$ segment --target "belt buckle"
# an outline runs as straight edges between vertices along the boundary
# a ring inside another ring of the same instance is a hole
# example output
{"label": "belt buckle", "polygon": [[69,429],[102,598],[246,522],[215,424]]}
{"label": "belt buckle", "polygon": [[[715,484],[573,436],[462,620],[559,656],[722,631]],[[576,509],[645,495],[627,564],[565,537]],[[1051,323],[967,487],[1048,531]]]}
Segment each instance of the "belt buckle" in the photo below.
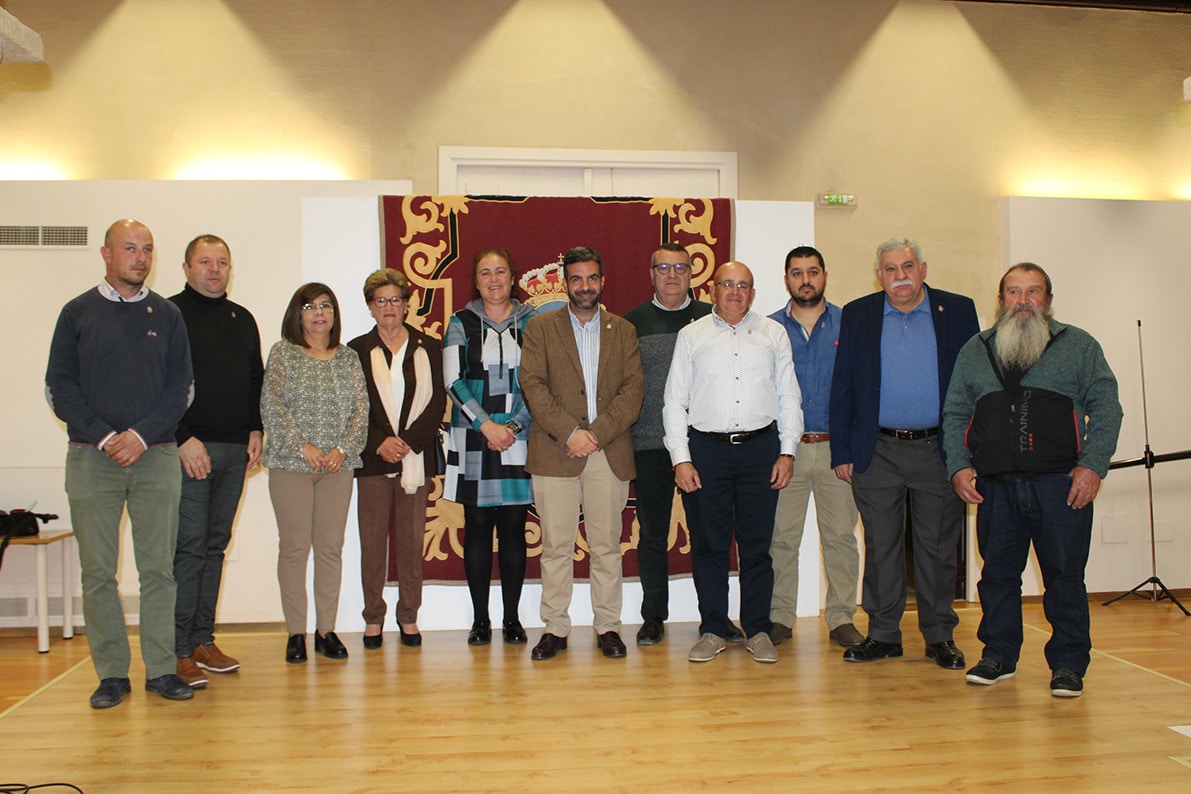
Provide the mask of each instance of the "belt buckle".
{"label": "belt buckle", "polygon": [[[745,432],[737,432],[728,434],[728,442],[733,445],[738,445],[743,443],[748,440],[749,433]],[[746,438],[738,438],[742,436]]]}

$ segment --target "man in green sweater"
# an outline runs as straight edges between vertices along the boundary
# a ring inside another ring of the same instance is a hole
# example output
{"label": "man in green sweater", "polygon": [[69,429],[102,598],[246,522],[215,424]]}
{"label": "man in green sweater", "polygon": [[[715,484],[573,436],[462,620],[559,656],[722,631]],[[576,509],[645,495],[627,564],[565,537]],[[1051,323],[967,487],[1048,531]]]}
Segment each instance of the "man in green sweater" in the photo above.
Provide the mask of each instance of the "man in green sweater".
{"label": "man in green sweater", "polygon": [[1044,581],[1044,611],[1053,631],[1044,651],[1052,674],[1050,687],[1053,697],[1079,698],[1090,659],[1090,620],[1084,575],[1092,531],[1092,504],[1115,450],[1122,417],[1116,381],[1099,344],[1084,330],[1052,320],[1052,281],[1039,265],[1023,262],[1009,269],[1000,282],[996,326],[970,339],[959,352],[943,408],[944,455],[954,491],[967,503],[977,505],[977,537],[983,564],[979,590],[983,614],[977,637],[985,644],[982,659],[965,675],[969,684],[988,685],[1014,677],[1022,643],[1021,578],[1032,542]]}

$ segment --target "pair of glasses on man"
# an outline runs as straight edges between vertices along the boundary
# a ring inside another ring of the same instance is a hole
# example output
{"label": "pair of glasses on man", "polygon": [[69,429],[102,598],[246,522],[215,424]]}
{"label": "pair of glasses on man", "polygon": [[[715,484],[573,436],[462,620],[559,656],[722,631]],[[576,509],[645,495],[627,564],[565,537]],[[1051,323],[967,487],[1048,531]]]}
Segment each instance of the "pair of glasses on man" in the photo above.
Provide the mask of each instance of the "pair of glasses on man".
{"label": "pair of glasses on man", "polygon": [[743,291],[748,291],[752,289],[752,284],[745,281],[739,281],[723,280],[715,283],[716,286],[728,291],[735,289]]}
{"label": "pair of glasses on man", "polygon": [[388,305],[397,308],[405,303],[405,299],[399,296],[389,297],[388,298],[381,296],[383,297],[376,297],[371,301],[378,309],[384,309]]}
{"label": "pair of glasses on man", "polygon": [[690,272],[691,265],[687,263],[660,263],[652,265],[652,268],[664,275],[672,271],[677,274],[682,275]]}
{"label": "pair of glasses on man", "polygon": [[301,311],[310,313],[317,312],[334,313],[334,306],[329,302],[322,302],[317,304],[309,303],[302,305]]}

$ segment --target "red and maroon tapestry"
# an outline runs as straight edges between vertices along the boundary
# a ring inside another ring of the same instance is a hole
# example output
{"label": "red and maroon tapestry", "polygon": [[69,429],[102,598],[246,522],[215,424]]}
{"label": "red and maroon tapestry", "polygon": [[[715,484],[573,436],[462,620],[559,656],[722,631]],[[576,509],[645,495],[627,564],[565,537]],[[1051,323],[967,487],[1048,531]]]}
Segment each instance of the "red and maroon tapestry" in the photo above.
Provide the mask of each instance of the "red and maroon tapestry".
{"label": "red and maroon tapestry", "polygon": [[[665,242],[679,242],[692,254],[692,284],[696,297],[710,301],[709,282],[716,267],[732,257],[733,206],[730,199],[419,196],[381,196],[382,248],[385,266],[402,270],[414,287],[407,323],[441,340],[450,316],[475,296],[471,264],[475,251],[496,246],[508,251],[519,274],[516,298],[539,307],[562,307],[567,301],[560,268],[562,254],[574,246],[587,246],[599,252],[604,263],[605,285],[602,304],[617,315],[653,297],[648,268],[652,251]],[[462,558],[463,508],[442,498],[442,477],[435,478],[430,492],[423,548],[425,579],[428,583],[464,583]],[[690,575],[690,541],[680,499],[675,498],[669,540],[671,575]],[[622,518],[623,571],[626,578],[637,576],[636,546],[639,532],[633,492]],[[531,507],[526,529],[529,550],[527,581],[538,581],[541,531],[535,509]],[[582,526],[575,552],[577,581],[588,577],[589,551]]]}

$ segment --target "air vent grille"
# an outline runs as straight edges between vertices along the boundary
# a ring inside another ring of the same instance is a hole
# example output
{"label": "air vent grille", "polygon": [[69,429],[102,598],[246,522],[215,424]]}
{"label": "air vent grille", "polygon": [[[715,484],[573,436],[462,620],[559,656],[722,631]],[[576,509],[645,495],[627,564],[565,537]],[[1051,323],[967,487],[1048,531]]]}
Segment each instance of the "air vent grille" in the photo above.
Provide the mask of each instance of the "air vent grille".
{"label": "air vent grille", "polygon": [[40,244],[40,227],[34,226],[0,226],[0,245],[9,246],[35,246]]}
{"label": "air vent grille", "polygon": [[41,244],[49,246],[68,246],[85,247],[88,242],[88,229],[84,226],[42,226],[41,231]]}
{"label": "air vent grille", "polygon": [[30,226],[0,225],[0,247],[11,246],[86,247],[88,243],[88,228],[84,226]]}

